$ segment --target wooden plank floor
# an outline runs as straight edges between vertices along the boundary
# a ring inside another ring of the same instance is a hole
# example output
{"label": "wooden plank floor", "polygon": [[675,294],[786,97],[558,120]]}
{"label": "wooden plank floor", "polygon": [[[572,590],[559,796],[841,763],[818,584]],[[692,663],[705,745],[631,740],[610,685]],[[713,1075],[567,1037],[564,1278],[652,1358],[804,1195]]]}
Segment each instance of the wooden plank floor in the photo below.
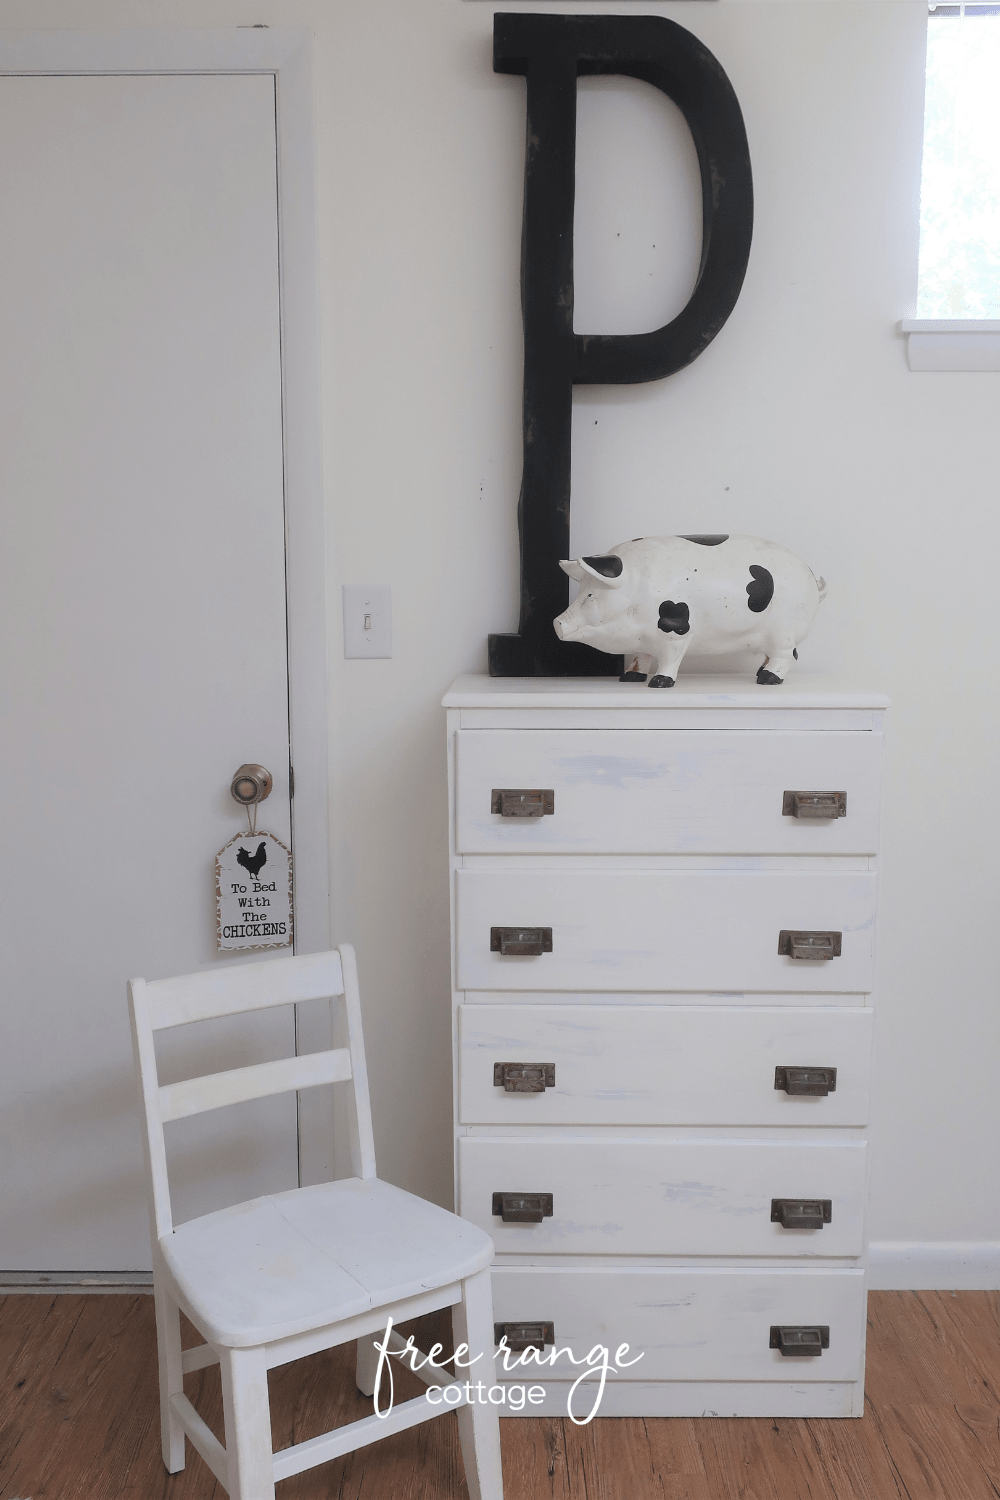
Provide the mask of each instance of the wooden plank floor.
{"label": "wooden plank floor", "polygon": [[[866,1415],[860,1420],[599,1419],[581,1429],[564,1419],[508,1419],[501,1422],[506,1500],[820,1500],[997,1500],[1000,1495],[1000,1293],[884,1292],[871,1294]],[[171,1478],[160,1459],[152,1298],[144,1295],[11,1295],[0,1299],[0,1500],[223,1500],[224,1492],[189,1444],[187,1470]],[[438,1500],[466,1496],[455,1415],[451,1414],[278,1485],[278,1500]],[[285,1446],[372,1411],[354,1386],[353,1344],[271,1373],[271,1395],[275,1446]],[[186,1391],[221,1438],[221,1398],[217,1368],[188,1376]],[[397,1401],[420,1390],[414,1377],[397,1369]],[[431,1336],[425,1319],[418,1337]]]}

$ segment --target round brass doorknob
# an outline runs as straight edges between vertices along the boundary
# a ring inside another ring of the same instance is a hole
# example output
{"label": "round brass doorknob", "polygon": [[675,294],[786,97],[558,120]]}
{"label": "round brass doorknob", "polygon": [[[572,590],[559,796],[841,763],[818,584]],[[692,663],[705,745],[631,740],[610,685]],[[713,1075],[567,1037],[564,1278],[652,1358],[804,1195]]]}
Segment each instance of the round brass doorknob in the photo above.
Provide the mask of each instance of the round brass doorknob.
{"label": "round brass doorknob", "polygon": [[234,800],[244,806],[254,805],[266,799],[272,790],[273,780],[270,771],[258,764],[247,763],[240,766],[233,776],[230,790]]}

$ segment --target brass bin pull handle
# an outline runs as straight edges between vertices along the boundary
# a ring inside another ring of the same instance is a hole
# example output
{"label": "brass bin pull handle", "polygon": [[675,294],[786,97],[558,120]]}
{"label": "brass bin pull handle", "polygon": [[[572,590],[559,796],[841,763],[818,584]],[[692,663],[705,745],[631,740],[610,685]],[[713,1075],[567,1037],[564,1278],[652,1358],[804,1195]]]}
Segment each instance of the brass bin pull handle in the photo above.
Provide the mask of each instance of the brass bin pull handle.
{"label": "brass bin pull handle", "polygon": [[771,1202],[771,1222],[780,1223],[784,1229],[819,1229],[832,1221],[832,1200],[802,1200],[773,1198]]}
{"label": "brass bin pull handle", "polygon": [[824,1097],[837,1090],[837,1068],[825,1066],[785,1066],[775,1067],[774,1086],[775,1090],[784,1091],[791,1096],[813,1096]]}
{"label": "brass bin pull handle", "polygon": [[847,793],[843,791],[793,791],[785,790],[783,794],[782,815],[807,820],[830,820],[847,816]]}
{"label": "brass bin pull handle", "polygon": [[490,952],[498,952],[503,956],[538,956],[552,952],[552,927],[490,927]]}
{"label": "brass bin pull handle", "polygon": [[842,931],[795,931],[782,929],[779,934],[777,954],[801,961],[831,960],[842,955]]}
{"label": "brass bin pull handle", "polygon": [[555,1085],[555,1063],[494,1062],[493,1087],[501,1087],[508,1093],[539,1093]]}
{"label": "brass bin pull handle", "polygon": [[493,1192],[492,1197],[492,1216],[501,1217],[504,1223],[541,1223],[543,1218],[553,1216],[553,1193]]}
{"label": "brass bin pull handle", "polygon": [[537,818],[554,814],[554,789],[493,788],[491,792],[491,813],[498,814],[504,818]]}
{"label": "brass bin pull handle", "polygon": [[769,1348],[778,1349],[783,1356],[820,1356],[825,1349],[830,1347],[829,1325],[793,1325],[778,1326],[772,1325],[770,1329]]}
{"label": "brass bin pull handle", "polygon": [[523,1352],[531,1347],[543,1353],[545,1345],[554,1345],[554,1324],[550,1321],[507,1321],[494,1323],[494,1343],[499,1345],[502,1338],[506,1338],[508,1348],[513,1352]]}

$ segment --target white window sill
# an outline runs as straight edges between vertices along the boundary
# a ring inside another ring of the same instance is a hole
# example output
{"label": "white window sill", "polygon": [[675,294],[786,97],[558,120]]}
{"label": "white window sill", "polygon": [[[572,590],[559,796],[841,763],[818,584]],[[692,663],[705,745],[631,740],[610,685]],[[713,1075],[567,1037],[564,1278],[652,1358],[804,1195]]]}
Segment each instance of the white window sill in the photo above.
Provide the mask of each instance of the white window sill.
{"label": "white window sill", "polygon": [[899,325],[900,331],[907,337],[909,369],[916,372],[935,371],[1000,371],[1000,320],[985,320],[904,319]]}

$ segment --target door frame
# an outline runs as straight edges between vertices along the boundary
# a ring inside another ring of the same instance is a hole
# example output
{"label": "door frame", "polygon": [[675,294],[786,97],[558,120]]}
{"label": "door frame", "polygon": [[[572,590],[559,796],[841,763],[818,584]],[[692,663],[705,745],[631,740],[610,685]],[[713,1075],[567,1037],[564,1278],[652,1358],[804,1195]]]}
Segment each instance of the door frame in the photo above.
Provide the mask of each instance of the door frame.
{"label": "door frame", "polygon": [[[280,341],[290,764],[294,769],[291,821],[294,867],[295,952],[319,952],[330,947],[328,696],[325,545],[320,368],[320,325],[311,42],[306,29],[242,26],[231,28],[138,29],[0,32],[0,76],[190,74],[270,74],[275,82]],[[330,1174],[331,1152],[329,1107],[300,1108],[299,1180],[316,1180]]]}

